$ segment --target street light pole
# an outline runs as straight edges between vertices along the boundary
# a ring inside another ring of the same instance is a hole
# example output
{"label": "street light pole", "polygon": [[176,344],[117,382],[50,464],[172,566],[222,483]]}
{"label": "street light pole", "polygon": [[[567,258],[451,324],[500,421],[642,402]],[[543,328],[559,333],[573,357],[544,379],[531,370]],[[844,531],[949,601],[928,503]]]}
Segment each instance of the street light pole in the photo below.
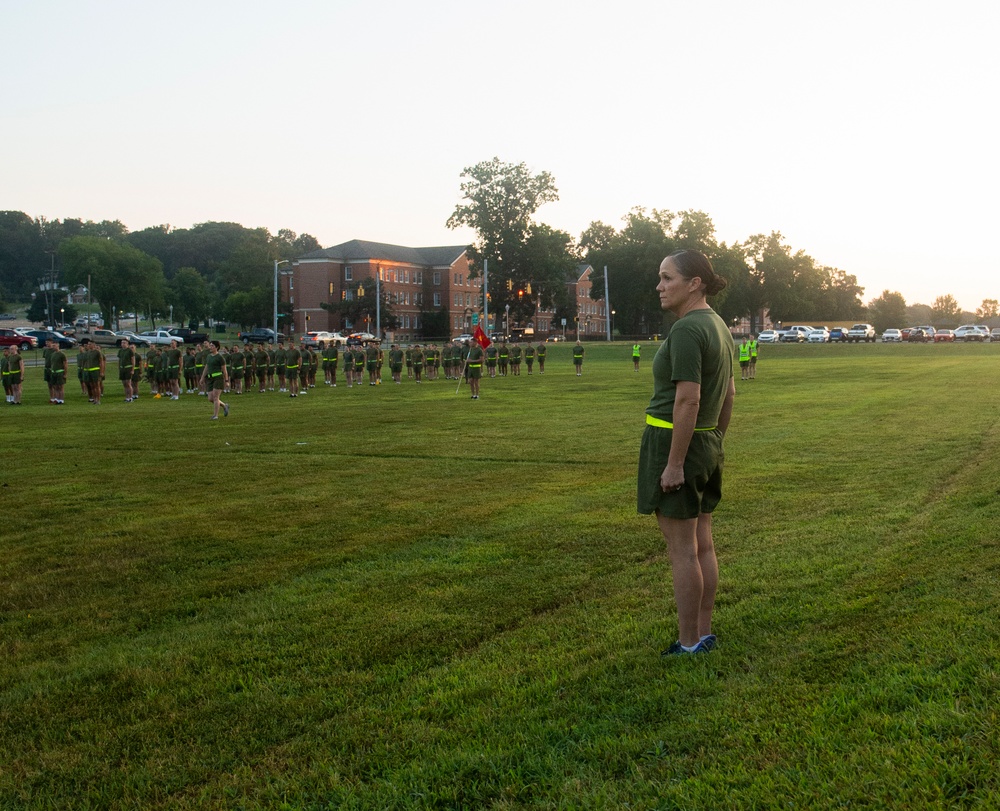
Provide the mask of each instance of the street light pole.
{"label": "street light pole", "polygon": [[288,264],[290,260],[274,260],[274,278],[273,301],[273,330],[275,343],[278,339],[278,284],[279,274],[278,269],[280,264]]}

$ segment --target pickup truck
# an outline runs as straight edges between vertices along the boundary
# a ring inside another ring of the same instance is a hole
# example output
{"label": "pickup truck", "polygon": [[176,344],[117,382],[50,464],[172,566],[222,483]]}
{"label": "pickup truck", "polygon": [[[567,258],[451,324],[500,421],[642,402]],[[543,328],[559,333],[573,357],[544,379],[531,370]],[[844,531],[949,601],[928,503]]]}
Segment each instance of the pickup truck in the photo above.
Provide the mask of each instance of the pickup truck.
{"label": "pickup truck", "polygon": [[94,328],[83,332],[79,337],[81,341],[87,338],[100,346],[120,346],[123,337],[111,330],[98,328]]}
{"label": "pickup truck", "polygon": [[165,329],[158,329],[142,332],[139,336],[142,340],[146,341],[150,344],[169,346],[172,341],[176,340],[181,341]]}
{"label": "pickup truck", "polygon": [[[275,334],[272,329],[264,328],[255,328],[247,332],[239,332],[238,337],[244,344],[257,343],[269,343],[273,344],[275,341]],[[276,340],[280,343],[284,341],[284,336],[279,333]]]}
{"label": "pickup truck", "polygon": [[847,340],[850,342],[857,342],[861,341],[868,342],[876,342],[876,332],[874,327],[870,324],[854,324],[847,334]]}
{"label": "pickup truck", "polygon": [[185,328],[168,328],[167,332],[180,342],[187,344],[197,344],[209,340],[209,335],[205,333],[199,333],[191,329]]}

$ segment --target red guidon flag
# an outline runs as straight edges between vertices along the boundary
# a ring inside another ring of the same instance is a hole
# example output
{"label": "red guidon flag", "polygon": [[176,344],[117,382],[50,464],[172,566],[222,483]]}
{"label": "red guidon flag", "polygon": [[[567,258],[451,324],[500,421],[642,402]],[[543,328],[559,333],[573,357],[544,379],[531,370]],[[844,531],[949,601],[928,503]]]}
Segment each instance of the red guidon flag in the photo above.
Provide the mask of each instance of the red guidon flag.
{"label": "red guidon flag", "polygon": [[473,339],[484,349],[488,348],[492,343],[479,324],[477,324],[474,330]]}

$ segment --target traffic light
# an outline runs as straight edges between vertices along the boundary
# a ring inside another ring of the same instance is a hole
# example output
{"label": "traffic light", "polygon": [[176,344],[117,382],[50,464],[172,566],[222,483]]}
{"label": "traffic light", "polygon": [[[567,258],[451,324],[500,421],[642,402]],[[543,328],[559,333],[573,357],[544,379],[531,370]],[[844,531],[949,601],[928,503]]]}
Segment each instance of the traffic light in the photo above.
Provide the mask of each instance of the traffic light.
{"label": "traffic light", "polygon": [[519,289],[518,292],[518,298],[521,299],[522,299],[524,294],[524,290],[523,289]]}
{"label": "traffic light", "polygon": [[513,284],[511,279],[508,279],[506,282],[507,290],[512,292],[513,288]]}
{"label": "traffic light", "polygon": [[525,292],[529,295],[533,294],[532,293],[532,289],[531,284],[529,281],[526,285]]}

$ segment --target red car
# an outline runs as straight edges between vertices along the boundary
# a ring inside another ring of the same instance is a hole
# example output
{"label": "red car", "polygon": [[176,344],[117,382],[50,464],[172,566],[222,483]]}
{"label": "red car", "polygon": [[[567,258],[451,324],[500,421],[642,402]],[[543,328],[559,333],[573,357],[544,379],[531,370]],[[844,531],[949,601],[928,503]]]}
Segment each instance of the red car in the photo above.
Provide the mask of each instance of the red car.
{"label": "red car", "polygon": [[0,329],[0,346],[17,346],[22,351],[27,351],[37,347],[38,343],[37,339],[32,336],[22,334],[12,329],[5,329]]}
{"label": "red car", "polygon": [[955,338],[953,330],[941,329],[936,331],[933,338],[934,342],[953,342]]}

